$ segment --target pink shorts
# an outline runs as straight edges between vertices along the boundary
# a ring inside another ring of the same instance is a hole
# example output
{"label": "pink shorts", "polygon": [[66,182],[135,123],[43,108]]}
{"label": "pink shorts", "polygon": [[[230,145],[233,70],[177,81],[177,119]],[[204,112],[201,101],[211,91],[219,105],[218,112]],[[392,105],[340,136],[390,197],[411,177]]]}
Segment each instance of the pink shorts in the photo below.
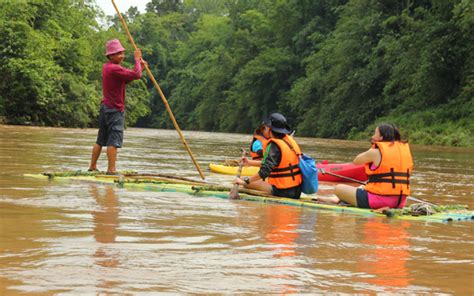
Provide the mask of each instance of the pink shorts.
{"label": "pink shorts", "polygon": [[385,207],[393,208],[397,208],[402,208],[406,205],[407,196],[402,196],[401,200],[398,206],[400,196],[384,196],[375,194],[368,192],[361,188],[358,188],[356,192],[357,201],[358,207],[363,208],[377,209]]}

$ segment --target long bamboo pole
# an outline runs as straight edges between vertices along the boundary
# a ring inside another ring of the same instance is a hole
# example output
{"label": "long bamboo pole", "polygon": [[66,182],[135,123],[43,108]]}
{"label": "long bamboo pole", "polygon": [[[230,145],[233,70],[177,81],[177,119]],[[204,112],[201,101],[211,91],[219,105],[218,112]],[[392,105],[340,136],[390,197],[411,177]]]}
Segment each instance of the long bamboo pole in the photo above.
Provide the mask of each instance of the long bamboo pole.
{"label": "long bamboo pole", "polygon": [[[172,121],[175,128],[178,133],[180,138],[184,145],[194,164],[200,175],[204,181],[205,177],[191,150],[184,137],[177,122],[165,96],[150,70],[147,64],[145,64],[145,68],[148,75],[160,95],[161,98]],[[111,0],[119,18],[128,37],[130,42],[133,46],[136,51],[138,49],[130,32],[126,23],[114,1],[115,0]]]}

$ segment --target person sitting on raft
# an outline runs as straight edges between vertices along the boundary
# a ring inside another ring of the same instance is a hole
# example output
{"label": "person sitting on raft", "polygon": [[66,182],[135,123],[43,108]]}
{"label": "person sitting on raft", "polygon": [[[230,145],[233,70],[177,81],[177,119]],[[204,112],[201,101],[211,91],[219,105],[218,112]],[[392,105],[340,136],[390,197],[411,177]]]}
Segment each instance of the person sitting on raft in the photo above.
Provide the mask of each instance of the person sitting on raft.
{"label": "person sitting on raft", "polygon": [[262,123],[259,127],[256,128],[254,132],[252,141],[250,146],[250,150],[249,154],[252,159],[253,160],[257,160],[261,161],[263,159],[263,155],[265,150],[268,143],[268,139],[263,135],[263,130],[266,126]]}
{"label": "person sitting on raft", "polygon": [[366,173],[369,177],[367,184],[362,188],[358,188],[351,186],[342,184],[338,184],[335,189],[335,193],[337,197],[318,197],[319,201],[330,203],[337,203],[343,201],[357,207],[362,208],[378,209],[383,208],[402,208],[405,206],[407,197],[410,193],[410,184],[409,180],[413,169],[413,161],[409,146],[407,142],[401,140],[400,132],[393,124],[385,123],[376,127],[374,134],[371,139],[372,147],[368,150],[360,154],[354,159],[353,163],[359,165],[364,164]]}
{"label": "person sitting on raft", "polygon": [[[292,131],[288,125],[285,117],[278,113],[272,113],[264,122],[262,133],[268,140],[268,144],[265,150],[262,161],[250,160],[245,157],[241,160],[244,166],[260,166],[259,172],[251,177],[238,178],[234,180],[235,184],[243,185],[247,188],[252,189],[259,190],[275,196],[299,199],[301,192],[302,176],[298,165],[299,161],[298,155],[301,154],[301,149],[294,139],[289,135]],[[268,182],[263,181],[268,178]]]}
{"label": "person sitting on raft", "polygon": [[[268,143],[268,139],[263,135],[263,130],[265,126],[263,123],[257,127],[254,132],[252,140],[250,146],[249,155],[251,159],[252,164],[248,165],[255,166],[260,166],[263,155]],[[238,166],[240,162],[240,158],[239,160],[224,160],[225,165],[230,166]]]}

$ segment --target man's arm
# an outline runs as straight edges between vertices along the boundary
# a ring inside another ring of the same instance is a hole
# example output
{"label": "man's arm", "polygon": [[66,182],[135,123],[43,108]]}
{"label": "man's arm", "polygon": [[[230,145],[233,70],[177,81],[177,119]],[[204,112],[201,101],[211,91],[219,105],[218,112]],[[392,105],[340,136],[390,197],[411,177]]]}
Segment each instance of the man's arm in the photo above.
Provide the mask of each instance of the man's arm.
{"label": "man's arm", "polygon": [[142,64],[146,63],[142,60],[142,54],[140,49],[137,49],[134,53],[135,64],[133,70],[117,65],[113,68],[112,75],[126,81],[127,83],[141,78],[142,72]]}

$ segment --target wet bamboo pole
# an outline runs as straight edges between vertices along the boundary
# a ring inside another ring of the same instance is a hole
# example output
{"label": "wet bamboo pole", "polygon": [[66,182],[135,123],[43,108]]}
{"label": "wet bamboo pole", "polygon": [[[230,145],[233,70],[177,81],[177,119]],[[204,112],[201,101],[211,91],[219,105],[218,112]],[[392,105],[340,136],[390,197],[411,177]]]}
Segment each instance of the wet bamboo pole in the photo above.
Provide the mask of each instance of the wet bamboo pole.
{"label": "wet bamboo pole", "polygon": [[[178,134],[193,162],[200,175],[204,181],[205,177],[191,150],[184,137],[177,122],[165,96],[150,70],[147,64],[145,64],[145,68],[148,75],[158,92],[165,106],[167,111]],[[136,51],[138,49],[130,32],[126,23],[114,1],[115,0],[111,0],[114,7],[121,22],[130,42]]]}

